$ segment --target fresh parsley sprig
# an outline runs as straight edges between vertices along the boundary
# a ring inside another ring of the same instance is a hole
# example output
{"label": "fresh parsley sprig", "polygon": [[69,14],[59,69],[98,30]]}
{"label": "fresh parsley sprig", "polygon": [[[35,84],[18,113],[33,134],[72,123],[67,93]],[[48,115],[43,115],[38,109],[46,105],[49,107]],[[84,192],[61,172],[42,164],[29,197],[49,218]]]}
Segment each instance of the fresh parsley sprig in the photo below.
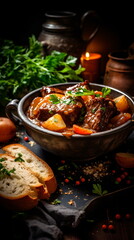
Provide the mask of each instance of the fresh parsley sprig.
{"label": "fresh parsley sprig", "polygon": [[42,87],[44,85],[48,85],[58,83],[63,83],[69,80],[74,81],[83,81],[82,77],[80,76],[81,72],[86,70],[80,66],[76,67],[77,58],[70,56],[66,53],[62,52],[54,51],[49,55],[45,56],[42,55],[43,46],[34,36],[29,37],[29,47],[19,46],[15,45],[12,41],[6,40],[0,44],[0,88],[1,104],[5,106],[8,102],[14,98],[18,98],[19,99],[25,95],[26,93],[38,88]]}
{"label": "fresh parsley sprig", "polygon": [[108,191],[107,190],[103,190],[101,185],[98,183],[97,184],[93,184],[92,194],[93,193],[95,193],[97,195],[102,196],[108,193]]}

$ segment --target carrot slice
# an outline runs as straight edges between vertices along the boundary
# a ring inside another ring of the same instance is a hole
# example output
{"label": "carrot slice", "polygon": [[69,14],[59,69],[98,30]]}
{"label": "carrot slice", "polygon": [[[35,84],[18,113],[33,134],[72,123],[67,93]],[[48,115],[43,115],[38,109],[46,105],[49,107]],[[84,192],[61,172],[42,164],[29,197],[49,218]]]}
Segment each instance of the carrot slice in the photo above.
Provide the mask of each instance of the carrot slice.
{"label": "carrot slice", "polygon": [[85,135],[89,135],[95,132],[93,130],[84,128],[79,126],[75,124],[73,126],[73,131],[78,134]]}

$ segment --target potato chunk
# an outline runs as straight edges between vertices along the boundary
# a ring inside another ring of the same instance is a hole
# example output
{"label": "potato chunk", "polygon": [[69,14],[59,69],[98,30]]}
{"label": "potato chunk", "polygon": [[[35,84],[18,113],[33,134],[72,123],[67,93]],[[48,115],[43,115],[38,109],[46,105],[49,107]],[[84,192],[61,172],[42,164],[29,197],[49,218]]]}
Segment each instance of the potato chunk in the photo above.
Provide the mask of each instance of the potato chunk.
{"label": "potato chunk", "polygon": [[63,119],[60,114],[56,114],[54,115],[42,123],[42,127],[43,127],[49,130],[56,131],[60,131],[66,128],[66,125],[64,121],[63,120]]}
{"label": "potato chunk", "polygon": [[124,95],[122,95],[114,99],[114,101],[118,110],[121,112],[125,112],[129,109],[129,105],[127,99]]}

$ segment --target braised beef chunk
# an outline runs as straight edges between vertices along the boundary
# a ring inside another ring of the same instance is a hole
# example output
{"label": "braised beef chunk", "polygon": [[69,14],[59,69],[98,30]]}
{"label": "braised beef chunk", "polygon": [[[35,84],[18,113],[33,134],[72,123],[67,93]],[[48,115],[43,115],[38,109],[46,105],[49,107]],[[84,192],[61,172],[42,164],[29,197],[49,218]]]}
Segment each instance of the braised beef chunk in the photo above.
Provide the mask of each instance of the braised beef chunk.
{"label": "braised beef chunk", "polygon": [[44,97],[49,94],[55,93],[64,95],[64,91],[60,89],[51,87],[47,87],[43,86],[40,92],[41,92],[42,97]]}
{"label": "braised beef chunk", "polygon": [[65,90],[67,91],[76,92],[81,88],[84,88],[90,90],[89,86],[89,82],[87,81],[83,81],[85,82],[81,82],[71,87],[69,87]]}
{"label": "braised beef chunk", "polygon": [[61,115],[64,121],[69,128],[70,125],[71,127],[73,123],[77,122],[81,114],[82,110],[84,106],[82,99],[79,97],[74,99],[70,98],[63,98],[65,99],[56,104],[50,103],[43,103],[39,110],[38,116],[38,120],[43,121],[45,121],[50,117],[57,113]]}
{"label": "braised beef chunk", "polygon": [[108,124],[111,117],[115,115],[117,113],[117,109],[115,105],[114,101],[111,100],[111,99],[99,97],[99,98],[97,97],[89,101],[86,107],[87,107],[87,112],[85,116],[83,125],[84,127],[92,129],[98,132],[99,131],[107,130],[106,129]]}

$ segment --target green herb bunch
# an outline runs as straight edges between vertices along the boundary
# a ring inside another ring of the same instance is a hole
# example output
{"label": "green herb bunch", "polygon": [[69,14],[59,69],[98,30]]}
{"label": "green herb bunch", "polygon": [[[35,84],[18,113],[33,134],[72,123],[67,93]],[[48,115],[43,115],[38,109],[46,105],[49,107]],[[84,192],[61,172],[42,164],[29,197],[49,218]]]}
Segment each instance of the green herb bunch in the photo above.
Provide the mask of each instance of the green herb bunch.
{"label": "green herb bunch", "polygon": [[69,81],[82,81],[80,74],[84,69],[80,65],[76,68],[77,57],[70,56],[63,52],[54,51],[49,55],[43,57],[42,51],[43,53],[43,47],[41,43],[33,36],[29,38],[29,47],[19,46],[15,45],[12,41],[8,40],[4,41],[0,48],[0,95],[1,103],[5,106],[8,102],[14,98],[18,98],[19,99],[29,92],[33,90],[41,87],[44,85],[48,85],[58,83],[63,83]]}

